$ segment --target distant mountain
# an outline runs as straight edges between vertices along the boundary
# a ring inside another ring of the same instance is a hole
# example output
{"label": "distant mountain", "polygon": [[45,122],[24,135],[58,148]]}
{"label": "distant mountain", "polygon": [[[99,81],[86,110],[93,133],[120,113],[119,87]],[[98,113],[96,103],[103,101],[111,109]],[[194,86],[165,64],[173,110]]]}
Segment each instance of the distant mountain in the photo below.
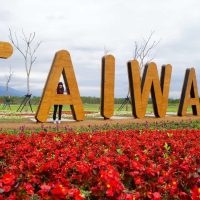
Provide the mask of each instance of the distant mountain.
{"label": "distant mountain", "polygon": [[[24,96],[25,94],[25,92],[21,91],[11,88],[9,88],[8,92],[9,90],[9,95],[12,96]],[[5,86],[0,86],[0,96],[5,96],[6,94],[6,90]]]}
{"label": "distant mountain", "polygon": [[32,96],[36,96],[37,97],[42,95],[42,90],[34,89],[36,90],[32,89],[31,94],[32,92]]}

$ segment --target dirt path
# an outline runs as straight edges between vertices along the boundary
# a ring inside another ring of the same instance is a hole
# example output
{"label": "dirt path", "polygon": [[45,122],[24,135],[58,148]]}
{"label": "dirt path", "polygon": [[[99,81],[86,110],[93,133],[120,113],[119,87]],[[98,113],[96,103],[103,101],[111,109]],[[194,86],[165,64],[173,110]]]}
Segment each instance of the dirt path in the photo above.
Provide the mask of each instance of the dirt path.
{"label": "dirt path", "polygon": [[[111,125],[114,124],[125,124],[140,123],[144,123],[149,122],[147,123],[162,122],[162,121],[169,122],[173,122],[171,121],[178,122],[196,120],[200,120],[200,116],[188,116],[184,117],[172,116],[167,116],[164,118],[147,117],[142,119],[129,118],[113,119],[105,120],[102,118],[103,119],[86,120],[77,122],[75,121],[71,121],[63,122],[58,126],[61,127],[77,128],[79,127],[92,126],[94,125],[103,126],[107,124]],[[2,122],[0,124],[0,128],[7,129],[17,129],[23,126],[30,128],[39,128],[42,126],[52,127],[56,127],[56,125],[51,122],[43,123],[30,122],[26,123],[16,123],[18,122],[13,123],[9,122],[10,123]]]}

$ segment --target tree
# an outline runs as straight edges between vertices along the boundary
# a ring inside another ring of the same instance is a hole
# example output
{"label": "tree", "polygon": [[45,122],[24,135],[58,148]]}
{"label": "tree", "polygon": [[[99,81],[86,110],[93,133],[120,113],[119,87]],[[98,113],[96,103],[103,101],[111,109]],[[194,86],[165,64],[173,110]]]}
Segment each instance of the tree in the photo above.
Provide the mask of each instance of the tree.
{"label": "tree", "polygon": [[9,83],[10,83],[13,76],[13,74],[11,66],[10,67],[9,74],[5,76],[6,80],[6,85],[5,83],[6,91],[6,96],[9,96]]}
{"label": "tree", "polygon": [[105,45],[104,47],[104,56],[108,55],[110,52],[110,51]]}
{"label": "tree", "polygon": [[9,30],[9,38],[11,42],[18,51],[20,52],[24,59],[25,68],[27,81],[27,93],[29,96],[30,92],[30,76],[33,64],[34,64],[37,58],[35,54],[39,47],[41,43],[41,41],[39,41],[35,42],[35,32],[31,33],[27,36],[22,29],[22,35],[20,43],[19,42],[18,36],[15,31],[14,35],[10,28]]}
{"label": "tree", "polygon": [[153,30],[147,38],[143,38],[141,42],[135,41],[134,46],[134,53],[133,58],[138,60],[140,66],[140,70],[142,71],[146,63],[151,62],[153,59],[153,57],[150,57],[150,53],[151,54],[153,49],[159,44],[160,40],[158,41],[154,40],[152,41],[153,34],[155,33]]}
{"label": "tree", "polygon": [[[153,49],[159,44],[160,40],[158,41],[154,40],[152,41],[153,34],[155,33],[153,30],[147,38],[143,38],[141,42],[137,41],[134,42],[134,47],[133,58],[138,60],[140,67],[140,71],[142,71],[146,63],[148,63],[152,61],[153,59],[154,58],[149,56],[151,55]],[[130,96],[130,89],[128,89],[127,97],[126,97],[121,105],[118,110],[122,110],[125,105],[126,105],[126,111],[128,111],[128,104],[131,103]]]}

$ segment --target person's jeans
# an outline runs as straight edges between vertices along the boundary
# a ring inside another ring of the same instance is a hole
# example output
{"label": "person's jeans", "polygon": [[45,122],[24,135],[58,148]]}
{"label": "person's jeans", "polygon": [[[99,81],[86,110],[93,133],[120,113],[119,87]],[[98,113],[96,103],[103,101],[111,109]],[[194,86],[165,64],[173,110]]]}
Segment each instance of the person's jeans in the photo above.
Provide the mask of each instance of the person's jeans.
{"label": "person's jeans", "polygon": [[58,107],[59,107],[58,119],[61,120],[62,109],[63,105],[54,105],[53,119],[54,120],[56,120],[56,116]]}

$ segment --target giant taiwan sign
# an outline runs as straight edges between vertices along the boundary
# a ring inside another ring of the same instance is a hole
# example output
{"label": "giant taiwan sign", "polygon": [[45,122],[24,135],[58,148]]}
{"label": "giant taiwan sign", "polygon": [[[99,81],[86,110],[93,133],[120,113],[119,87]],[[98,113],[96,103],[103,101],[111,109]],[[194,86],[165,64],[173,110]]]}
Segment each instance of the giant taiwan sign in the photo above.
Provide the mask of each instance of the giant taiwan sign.
{"label": "giant taiwan sign", "polygon": [[[46,82],[38,109],[35,117],[38,122],[46,122],[51,107],[55,104],[70,105],[72,113],[74,119],[78,121],[84,120],[84,114],[83,105],[81,100],[74,70],[69,52],[62,50],[56,53]],[[145,117],[149,94],[151,94],[153,104],[154,114],[157,117],[165,117],[168,105],[168,100],[172,70],[172,66],[170,64],[162,66],[160,78],[158,72],[156,64],[152,62],[146,65],[142,77],[140,75],[139,63],[135,60],[131,60],[127,64],[128,75],[132,106],[132,113],[135,118],[141,118]],[[101,83],[101,114],[106,120],[112,117],[114,110],[114,91],[115,69],[115,58],[111,55],[107,55],[102,58]],[[177,113],[180,116],[185,116],[188,106],[192,107],[193,115],[200,115],[200,111],[199,98],[195,70],[194,68],[186,69],[181,95],[179,106]],[[4,42],[0,42],[0,58],[7,58],[12,55],[12,46],[8,43]],[[67,94],[56,94],[56,88],[61,75],[63,75],[64,82],[67,89]]]}

